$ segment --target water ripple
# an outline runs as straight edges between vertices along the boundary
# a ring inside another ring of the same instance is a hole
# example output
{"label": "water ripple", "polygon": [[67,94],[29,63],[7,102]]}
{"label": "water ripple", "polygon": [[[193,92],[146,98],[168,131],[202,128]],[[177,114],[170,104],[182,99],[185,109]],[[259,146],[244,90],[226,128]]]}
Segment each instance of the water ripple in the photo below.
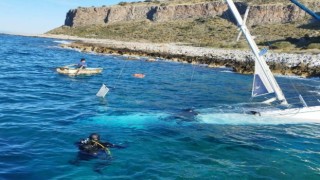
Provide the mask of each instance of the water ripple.
{"label": "water ripple", "polygon": [[[302,179],[318,179],[320,172],[319,154],[320,150],[320,124],[282,124],[276,121],[265,120],[265,124],[238,116],[222,116],[218,113],[238,111],[249,98],[252,76],[233,73],[225,73],[223,69],[210,69],[206,67],[160,61],[149,63],[142,60],[126,61],[124,57],[95,54],[86,54],[57,47],[57,40],[14,36],[0,35],[0,52],[2,59],[0,82],[0,177],[6,179],[85,179],[287,179],[291,178]],[[89,161],[82,161],[77,165],[70,163],[77,158],[77,148],[73,144],[80,139],[85,138],[92,132],[100,133],[103,140],[127,146],[123,149],[111,149],[113,157],[111,161],[96,159]],[[91,67],[101,67],[105,69],[102,74],[94,76],[69,77],[55,73],[55,67],[74,63],[84,56]],[[319,87],[318,80],[292,79],[292,81],[304,84],[313,90]],[[94,97],[103,82],[111,89],[105,99]],[[131,75],[139,71],[148,75],[143,79],[136,79]],[[285,93],[290,95],[295,90],[285,85]],[[281,82],[287,82],[286,77],[276,77]],[[188,113],[188,109],[194,109],[199,115]],[[202,117],[212,123],[204,123]]]}

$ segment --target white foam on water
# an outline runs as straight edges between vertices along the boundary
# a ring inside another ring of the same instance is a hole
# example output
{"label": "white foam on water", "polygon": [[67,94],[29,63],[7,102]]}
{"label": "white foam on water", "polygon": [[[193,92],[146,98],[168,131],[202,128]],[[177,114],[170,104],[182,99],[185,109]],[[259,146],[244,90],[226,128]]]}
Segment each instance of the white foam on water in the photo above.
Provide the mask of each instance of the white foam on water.
{"label": "white foam on water", "polygon": [[167,116],[169,115],[162,113],[129,113],[131,114],[117,115],[102,115],[93,117],[86,120],[81,121],[81,123],[93,124],[104,125],[111,127],[124,127],[140,129],[145,129],[147,125],[155,124],[160,123],[164,123],[163,121],[159,121],[163,118],[169,117]]}
{"label": "white foam on water", "polygon": [[297,75],[289,75],[275,74],[274,76],[288,79],[296,79],[303,80],[308,79]]}
{"label": "white foam on water", "polygon": [[198,114],[197,119],[202,123],[210,124],[227,125],[270,125],[291,124],[298,124],[313,123],[317,123],[312,120],[295,119],[287,118],[267,117],[263,117],[255,115],[248,114],[234,113],[209,113],[207,114]]}
{"label": "white foam on water", "polygon": [[308,92],[318,94],[316,95],[320,95],[320,91],[308,91]]}
{"label": "white foam on water", "polygon": [[219,72],[228,73],[236,73],[230,70],[224,70]]}
{"label": "white foam on water", "polygon": [[57,40],[53,41],[53,42],[61,44],[71,44],[72,42],[73,41],[60,40]]}

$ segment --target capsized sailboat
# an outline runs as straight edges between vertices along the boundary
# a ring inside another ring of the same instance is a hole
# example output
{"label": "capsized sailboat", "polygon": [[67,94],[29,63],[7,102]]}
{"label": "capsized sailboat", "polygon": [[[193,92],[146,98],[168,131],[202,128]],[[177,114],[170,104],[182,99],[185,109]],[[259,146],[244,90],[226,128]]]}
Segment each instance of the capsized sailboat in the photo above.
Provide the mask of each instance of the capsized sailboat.
{"label": "capsized sailboat", "polygon": [[288,108],[290,107],[281,89],[268,66],[263,56],[264,52],[259,50],[259,49],[252,37],[241,16],[234,3],[233,0],[226,0],[226,1],[236,20],[240,29],[244,35],[255,57],[255,69],[253,85],[252,92],[252,97],[256,97],[272,93],[276,96],[264,102],[269,103],[276,101],[287,108],[279,110],[261,111],[251,111],[251,114],[262,116],[268,116],[286,118],[291,118],[303,120],[314,120],[320,122],[320,106],[308,107],[304,101],[301,95],[299,97],[304,106],[300,108]]}

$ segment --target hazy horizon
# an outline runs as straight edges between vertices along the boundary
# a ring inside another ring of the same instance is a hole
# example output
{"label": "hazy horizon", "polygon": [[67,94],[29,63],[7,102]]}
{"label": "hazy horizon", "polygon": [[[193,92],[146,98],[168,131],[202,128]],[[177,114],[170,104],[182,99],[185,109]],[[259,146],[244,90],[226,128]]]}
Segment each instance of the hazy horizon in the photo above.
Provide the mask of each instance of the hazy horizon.
{"label": "hazy horizon", "polygon": [[[115,5],[124,0],[110,0],[105,1],[99,0],[81,0],[77,1],[67,0],[37,0],[29,1],[11,0],[9,1],[0,1],[0,33],[13,34],[42,34],[50,30],[64,25],[66,14],[70,9],[74,9],[80,6],[83,7],[88,7],[95,6],[97,7],[105,5]],[[133,2],[137,0],[125,0],[127,2]]]}

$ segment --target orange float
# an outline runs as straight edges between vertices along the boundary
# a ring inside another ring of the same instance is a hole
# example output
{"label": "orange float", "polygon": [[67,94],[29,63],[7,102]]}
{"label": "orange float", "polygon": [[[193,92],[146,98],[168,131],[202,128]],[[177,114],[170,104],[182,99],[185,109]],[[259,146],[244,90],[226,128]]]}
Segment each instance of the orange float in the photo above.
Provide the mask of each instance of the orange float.
{"label": "orange float", "polygon": [[133,74],[134,77],[139,78],[144,78],[146,76],[143,74],[135,73],[137,74]]}

